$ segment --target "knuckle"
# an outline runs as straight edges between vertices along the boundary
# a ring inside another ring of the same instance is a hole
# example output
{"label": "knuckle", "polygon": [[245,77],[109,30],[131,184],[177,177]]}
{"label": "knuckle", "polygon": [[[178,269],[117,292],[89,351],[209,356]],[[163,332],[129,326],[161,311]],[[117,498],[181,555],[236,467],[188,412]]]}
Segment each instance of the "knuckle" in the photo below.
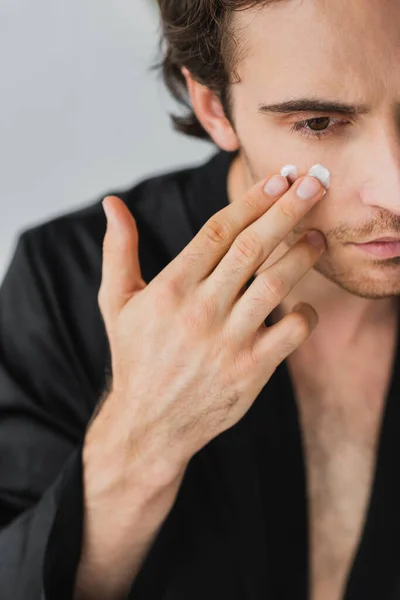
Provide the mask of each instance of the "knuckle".
{"label": "knuckle", "polygon": [[271,301],[280,301],[286,294],[288,287],[287,283],[279,273],[277,270],[276,270],[261,276],[260,285],[263,286],[263,291],[266,291],[268,298],[273,300]]}
{"label": "knuckle", "polygon": [[199,250],[188,246],[184,251],[181,256],[181,264],[183,267],[182,273],[180,277],[178,275],[177,280],[179,281],[183,280],[185,276],[185,273],[197,267],[198,265],[204,257],[204,251]]}
{"label": "knuckle", "polygon": [[246,263],[251,263],[259,261],[263,258],[263,244],[258,234],[253,230],[247,230],[245,234],[240,234],[235,240],[233,244],[237,257]]}
{"label": "knuckle", "polygon": [[258,215],[260,208],[261,204],[265,205],[265,198],[261,197],[259,197],[261,196],[253,191],[255,190],[251,190],[251,191],[247,193],[244,199],[244,203],[247,208],[249,208],[251,213],[252,213],[256,212]]}
{"label": "knuckle", "polygon": [[203,227],[203,233],[205,237],[213,243],[221,244],[225,244],[229,240],[230,240],[233,234],[233,229],[232,225],[226,218],[222,219],[216,218],[210,218],[207,222]]}
{"label": "knuckle", "polygon": [[[147,292],[146,296],[144,300],[147,314],[156,314],[159,316],[172,315],[173,311],[178,307],[182,297],[182,291],[179,278],[173,277],[165,272],[160,272],[153,280],[148,283],[144,292]],[[136,297],[140,297],[137,293]]]}
{"label": "knuckle", "polygon": [[182,296],[181,281],[179,277],[169,277],[164,279],[161,286],[161,290],[160,294],[165,296],[169,300],[179,300]]}
{"label": "knuckle", "polygon": [[265,300],[262,295],[258,296],[253,296],[249,298],[249,302],[247,308],[247,313],[250,318],[258,317],[262,314],[266,313],[266,305],[271,303]]}
{"label": "knuckle", "polygon": [[147,307],[152,311],[154,310],[158,312],[156,313],[162,315],[170,314],[179,305],[182,295],[179,285],[179,281],[173,278],[164,279],[158,286],[154,287],[153,292],[149,297],[150,306]]}
{"label": "knuckle", "polygon": [[280,203],[277,205],[280,212],[283,217],[288,220],[292,220],[296,217],[295,212],[293,209],[293,205],[286,202],[287,203]]}
{"label": "knuckle", "polygon": [[213,320],[216,313],[216,306],[211,297],[202,296],[197,299],[198,300],[187,308],[183,313],[183,320],[184,326],[197,333],[205,330]]}

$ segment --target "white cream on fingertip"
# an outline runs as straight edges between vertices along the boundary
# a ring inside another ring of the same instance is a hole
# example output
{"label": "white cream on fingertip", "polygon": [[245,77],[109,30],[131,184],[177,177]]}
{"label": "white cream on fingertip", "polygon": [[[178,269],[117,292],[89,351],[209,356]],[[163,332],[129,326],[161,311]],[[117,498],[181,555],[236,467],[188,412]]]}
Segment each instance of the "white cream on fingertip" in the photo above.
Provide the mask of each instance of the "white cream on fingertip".
{"label": "white cream on fingertip", "polygon": [[312,176],[318,179],[325,188],[329,188],[330,186],[330,171],[325,167],[321,164],[314,164],[308,172],[308,175]]}
{"label": "white cream on fingertip", "polygon": [[298,175],[297,169],[296,165],[289,164],[284,166],[281,169],[280,174],[285,177],[288,177],[289,180],[292,184],[297,179]]}
{"label": "white cream on fingertip", "polygon": [[[330,187],[330,171],[325,167],[321,164],[317,163],[311,167],[307,174],[312,176],[318,179],[325,188],[324,196],[326,193],[326,189]],[[298,177],[298,171],[296,165],[289,164],[282,167],[280,173],[283,176],[287,176],[291,183],[294,183]]]}

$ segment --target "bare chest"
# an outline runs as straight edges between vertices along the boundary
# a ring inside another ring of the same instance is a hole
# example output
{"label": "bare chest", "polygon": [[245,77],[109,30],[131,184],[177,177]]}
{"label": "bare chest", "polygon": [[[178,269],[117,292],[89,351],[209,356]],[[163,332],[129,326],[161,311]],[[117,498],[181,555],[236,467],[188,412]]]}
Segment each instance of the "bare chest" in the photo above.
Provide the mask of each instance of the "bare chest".
{"label": "bare chest", "polygon": [[353,364],[342,365],[342,369],[332,370],[332,376],[323,378],[310,375],[301,377],[298,366],[294,368],[294,385],[299,409],[306,463],[309,510],[310,569],[310,600],[342,600],[346,582],[362,531],[373,481],[376,453],[390,373],[390,353],[378,368],[354,368]]}

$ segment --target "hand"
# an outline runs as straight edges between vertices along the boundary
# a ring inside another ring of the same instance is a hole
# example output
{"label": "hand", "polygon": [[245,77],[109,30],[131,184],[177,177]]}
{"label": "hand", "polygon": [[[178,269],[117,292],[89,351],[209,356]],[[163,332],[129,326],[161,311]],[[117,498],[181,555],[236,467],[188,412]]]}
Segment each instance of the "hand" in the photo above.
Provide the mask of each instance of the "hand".
{"label": "hand", "polygon": [[[103,274],[98,299],[109,339],[112,357],[112,389],[96,420],[102,420],[104,430],[122,445],[127,466],[134,457],[146,455],[159,464],[159,471],[168,472],[170,477],[179,472],[192,456],[212,439],[239,421],[248,410],[279,364],[309,336],[319,320],[312,306],[304,304],[267,329],[263,322],[298,282],[314,265],[325,249],[324,237],[320,246],[311,245],[305,235],[278,260],[260,273],[246,291],[246,284],[281,241],[325,194],[323,186],[313,177],[301,177],[290,187],[286,177],[279,176],[285,183],[284,193],[270,197],[264,191],[264,185],[271,177],[258,182],[241,201],[235,201],[212,216],[180,254],[147,285],[142,277],[138,255],[138,233],[135,220],[125,204],[118,197],[108,197],[103,202],[108,224],[103,246]],[[295,194],[304,179],[316,183],[316,194],[308,200]]]}

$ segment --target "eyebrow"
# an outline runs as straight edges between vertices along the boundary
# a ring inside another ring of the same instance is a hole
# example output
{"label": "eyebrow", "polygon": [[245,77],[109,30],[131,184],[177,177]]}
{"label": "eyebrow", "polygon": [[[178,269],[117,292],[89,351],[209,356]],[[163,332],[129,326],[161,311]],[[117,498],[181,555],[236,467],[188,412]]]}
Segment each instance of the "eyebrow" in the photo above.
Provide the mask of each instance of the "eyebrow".
{"label": "eyebrow", "polygon": [[364,114],[370,112],[371,108],[366,105],[360,104],[350,104],[341,102],[329,101],[317,98],[295,98],[280,103],[270,104],[259,104],[258,111],[262,113],[285,113],[308,112],[339,113],[346,115],[351,115]]}

